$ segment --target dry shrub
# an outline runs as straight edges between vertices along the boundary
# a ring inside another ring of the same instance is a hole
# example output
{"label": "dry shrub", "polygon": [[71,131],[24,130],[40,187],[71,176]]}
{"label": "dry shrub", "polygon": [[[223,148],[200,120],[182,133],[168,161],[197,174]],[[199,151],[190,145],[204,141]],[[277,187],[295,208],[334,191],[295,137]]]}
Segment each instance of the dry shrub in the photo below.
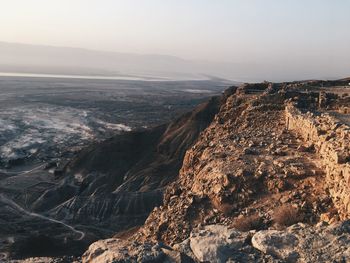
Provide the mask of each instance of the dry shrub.
{"label": "dry shrub", "polygon": [[234,206],[231,204],[227,202],[220,202],[218,198],[215,197],[211,199],[211,203],[213,207],[222,213],[227,216],[227,215],[231,214],[234,209]]}
{"label": "dry shrub", "polygon": [[234,227],[239,230],[245,232],[251,230],[259,230],[263,228],[263,221],[261,217],[257,214],[252,214],[254,215],[240,217],[235,220]]}
{"label": "dry shrub", "polygon": [[225,215],[227,216],[232,213],[233,209],[233,205],[228,203],[223,203],[218,205],[217,204],[216,208]]}
{"label": "dry shrub", "polygon": [[273,217],[274,222],[282,226],[289,226],[297,223],[303,221],[303,216],[301,212],[296,208],[291,205],[283,205],[279,207],[278,207],[274,210]]}

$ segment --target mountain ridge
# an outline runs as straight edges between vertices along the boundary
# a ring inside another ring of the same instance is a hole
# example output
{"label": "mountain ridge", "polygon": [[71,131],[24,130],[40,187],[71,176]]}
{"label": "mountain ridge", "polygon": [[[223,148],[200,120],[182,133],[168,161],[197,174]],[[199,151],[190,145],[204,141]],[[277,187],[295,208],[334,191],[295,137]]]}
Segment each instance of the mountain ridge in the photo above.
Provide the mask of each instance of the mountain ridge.
{"label": "mountain ridge", "polygon": [[5,42],[0,42],[0,71],[9,72],[47,74],[64,74],[68,75],[75,74],[101,75],[116,76],[139,76],[159,78],[167,78],[171,80],[181,80],[206,79],[210,76],[238,82],[258,82],[266,80],[278,82],[297,80],[314,79],[339,79],[347,73],[348,68],[335,65],[331,66],[325,71],[320,72],[318,68],[313,65],[305,70],[301,65],[293,66],[286,63],[283,66],[277,65],[270,61],[251,62],[241,61],[230,61],[226,62],[198,60],[191,60],[169,55],[162,55],[123,53],[76,48],[20,44]]}

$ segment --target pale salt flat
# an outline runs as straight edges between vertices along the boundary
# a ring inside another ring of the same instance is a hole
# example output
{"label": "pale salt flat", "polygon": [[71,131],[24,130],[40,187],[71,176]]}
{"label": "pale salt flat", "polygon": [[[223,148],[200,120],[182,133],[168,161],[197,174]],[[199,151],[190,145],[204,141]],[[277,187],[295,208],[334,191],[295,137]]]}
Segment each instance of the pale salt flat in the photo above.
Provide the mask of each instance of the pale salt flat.
{"label": "pale salt flat", "polygon": [[76,144],[78,142],[89,142],[95,139],[97,130],[126,131],[131,131],[130,127],[124,124],[116,123],[111,123],[103,121],[91,116],[90,111],[76,109],[71,107],[64,107],[49,105],[38,105],[34,106],[24,106],[8,108],[6,111],[0,113],[0,131],[4,137],[5,133],[7,138],[3,138],[0,147],[0,157],[5,160],[9,159],[24,158],[36,153],[44,148],[47,149],[51,147],[63,148],[67,146]]}

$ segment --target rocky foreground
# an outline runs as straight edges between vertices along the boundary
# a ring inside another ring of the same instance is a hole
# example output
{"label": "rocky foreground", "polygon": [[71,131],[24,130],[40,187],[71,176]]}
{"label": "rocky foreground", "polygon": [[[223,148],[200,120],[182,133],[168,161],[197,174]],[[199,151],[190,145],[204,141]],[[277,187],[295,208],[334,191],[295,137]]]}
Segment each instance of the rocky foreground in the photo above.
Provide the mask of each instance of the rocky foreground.
{"label": "rocky foreground", "polygon": [[243,232],[221,225],[214,225],[200,226],[192,231],[189,238],[171,248],[161,243],[144,242],[144,243],[133,242],[126,244],[123,240],[117,239],[109,239],[99,241],[90,246],[89,250],[83,255],[83,262],[349,262],[350,258],[350,221],[329,225],[325,223],[320,223],[314,226],[310,226],[302,223],[295,224],[283,230],[268,230]]}
{"label": "rocky foreground", "polygon": [[118,234],[114,237],[93,243],[78,261],[93,262],[346,262],[350,261],[350,224],[347,220],[350,216],[349,180],[350,176],[350,129],[348,122],[350,99],[347,93],[347,80],[329,82],[316,81],[274,84],[270,83],[250,84],[230,88],[223,96],[219,111],[206,129],[200,133],[196,141],[186,152],[179,174],[164,190],[162,204],[153,209],[142,227]]}
{"label": "rocky foreground", "polygon": [[[350,221],[329,225],[323,222],[313,226],[299,223],[282,230],[267,230],[243,232],[223,225],[215,225],[199,226],[192,231],[189,237],[182,242],[171,247],[163,243],[151,242],[140,243],[136,241],[132,242],[114,238],[99,241],[92,244],[82,257],[82,262],[170,262],[268,262],[350,262]],[[44,263],[81,262],[81,259],[65,258],[31,258],[23,261],[11,261],[15,263]]]}

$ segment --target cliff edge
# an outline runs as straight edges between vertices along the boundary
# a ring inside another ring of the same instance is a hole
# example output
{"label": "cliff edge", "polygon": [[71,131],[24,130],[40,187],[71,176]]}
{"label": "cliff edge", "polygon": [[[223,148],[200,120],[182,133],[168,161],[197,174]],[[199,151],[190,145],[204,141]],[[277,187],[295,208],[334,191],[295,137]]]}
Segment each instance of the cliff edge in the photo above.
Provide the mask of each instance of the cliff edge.
{"label": "cliff edge", "polygon": [[154,209],[141,229],[132,235],[96,242],[83,254],[83,262],[145,262],[149,260],[175,262],[257,262],[327,262],[331,260],[342,262],[350,260],[348,248],[350,234],[347,220],[350,215],[348,208],[348,164],[349,160],[347,110],[350,100],[347,94],[347,84],[342,82],[308,81],[310,82],[246,84],[238,88],[221,104],[220,109],[211,123],[200,135],[194,145],[186,152],[178,179],[166,187],[162,205]]}

